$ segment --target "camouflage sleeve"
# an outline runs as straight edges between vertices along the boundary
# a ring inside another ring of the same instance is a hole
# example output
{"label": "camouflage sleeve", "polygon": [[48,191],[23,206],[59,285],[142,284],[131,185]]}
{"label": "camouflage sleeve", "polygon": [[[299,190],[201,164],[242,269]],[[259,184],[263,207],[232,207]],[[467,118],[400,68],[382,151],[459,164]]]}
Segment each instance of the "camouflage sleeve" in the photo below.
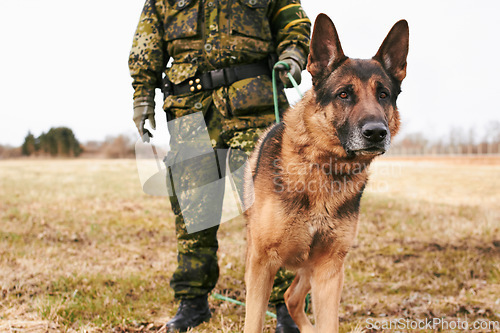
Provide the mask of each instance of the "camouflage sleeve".
{"label": "camouflage sleeve", "polygon": [[150,101],[154,104],[155,88],[160,87],[162,73],[169,58],[163,40],[163,21],[164,9],[162,1],[150,0],[146,0],[133,41],[128,63],[131,76],[133,80],[134,96],[134,100]]}
{"label": "camouflage sleeve", "polygon": [[271,14],[271,25],[273,33],[275,37],[277,48],[277,52],[281,59],[286,58],[291,58],[295,60],[304,68],[309,50],[310,33],[311,27],[311,22],[304,11],[301,6],[300,0],[277,0],[273,11]]}

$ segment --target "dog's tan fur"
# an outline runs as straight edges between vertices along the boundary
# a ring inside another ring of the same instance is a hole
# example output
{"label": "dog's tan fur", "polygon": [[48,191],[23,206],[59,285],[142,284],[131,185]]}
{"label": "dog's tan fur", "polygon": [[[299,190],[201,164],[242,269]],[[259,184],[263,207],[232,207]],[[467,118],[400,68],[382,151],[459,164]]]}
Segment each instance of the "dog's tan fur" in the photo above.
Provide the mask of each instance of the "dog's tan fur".
{"label": "dog's tan fur", "polygon": [[[261,332],[274,277],[279,267],[289,267],[297,272],[295,279],[285,295],[286,304],[292,317],[302,333],[319,332],[338,332],[338,314],[343,280],[344,260],[355,238],[359,211],[359,201],[368,178],[367,167],[376,155],[385,152],[384,148],[357,147],[361,144],[356,139],[342,140],[341,131],[350,126],[354,128],[367,119],[382,119],[392,137],[399,128],[399,116],[395,103],[400,84],[406,74],[406,55],[408,47],[408,30],[406,21],[399,21],[390,32],[376,56],[370,60],[350,59],[344,56],[335,28],[327,16],[321,13],[317,18],[311,42],[308,69],[313,78],[313,87],[302,100],[284,114],[283,123],[274,126],[264,134],[250,160],[246,175],[246,202],[254,204],[246,211],[248,247],[246,265],[247,307],[245,322],[245,333]],[[311,291],[316,326],[312,325],[304,313],[305,297]],[[349,86],[349,93],[357,98],[348,103],[343,94],[335,95],[336,90]],[[384,87],[390,90],[391,103],[381,100]]]}

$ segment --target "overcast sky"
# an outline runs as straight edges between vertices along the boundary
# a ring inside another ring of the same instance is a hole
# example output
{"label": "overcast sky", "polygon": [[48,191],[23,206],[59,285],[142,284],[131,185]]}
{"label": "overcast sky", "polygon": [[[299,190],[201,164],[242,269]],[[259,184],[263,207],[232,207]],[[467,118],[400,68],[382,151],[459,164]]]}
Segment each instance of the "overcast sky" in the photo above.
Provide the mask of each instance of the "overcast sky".
{"label": "overcast sky", "polygon": [[[132,117],[132,89],[127,64],[132,39],[144,1],[140,0],[89,0],[85,1],[41,0],[7,1],[0,0],[1,67],[0,82],[0,144],[20,145],[29,130],[36,136],[52,127],[65,126],[72,128],[80,141],[103,140],[107,135],[136,134]],[[500,120],[500,107],[497,99],[500,95],[498,79],[500,72],[500,37],[499,2],[491,0],[463,1],[456,0],[380,1],[367,0],[347,1],[303,0],[303,6],[312,20],[321,12],[328,14],[336,25],[345,53],[354,58],[368,58],[373,56],[393,24],[403,18],[408,20],[410,28],[410,48],[407,77],[404,82],[398,105],[402,115],[403,133],[421,132],[434,138],[445,137],[452,126],[462,128],[468,133],[468,128],[475,127],[479,139],[488,122]],[[301,91],[310,88],[310,77],[305,72]],[[157,110],[157,122],[161,124],[164,118],[159,104]]]}

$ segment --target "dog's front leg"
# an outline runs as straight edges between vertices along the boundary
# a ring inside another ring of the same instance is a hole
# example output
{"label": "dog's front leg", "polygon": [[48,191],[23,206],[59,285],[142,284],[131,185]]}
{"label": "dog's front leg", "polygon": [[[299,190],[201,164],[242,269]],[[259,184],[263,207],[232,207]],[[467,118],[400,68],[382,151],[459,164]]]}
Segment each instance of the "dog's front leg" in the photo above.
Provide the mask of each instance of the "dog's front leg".
{"label": "dog's front leg", "polygon": [[244,333],[260,333],[262,332],[267,306],[271,291],[274,277],[278,269],[269,265],[269,261],[264,258],[259,258],[256,254],[252,254],[252,250],[251,247],[248,251],[248,255],[246,265],[245,284],[246,282],[246,305],[245,326]]}
{"label": "dog's front leg", "polygon": [[338,319],[340,302],[344,276],[344,269],[343,260],[329,265],[324,264],[314,268],[312,283],[312,298],[315,321],[316,332],[321,333],[338,333],[339,329],[339,321]]}

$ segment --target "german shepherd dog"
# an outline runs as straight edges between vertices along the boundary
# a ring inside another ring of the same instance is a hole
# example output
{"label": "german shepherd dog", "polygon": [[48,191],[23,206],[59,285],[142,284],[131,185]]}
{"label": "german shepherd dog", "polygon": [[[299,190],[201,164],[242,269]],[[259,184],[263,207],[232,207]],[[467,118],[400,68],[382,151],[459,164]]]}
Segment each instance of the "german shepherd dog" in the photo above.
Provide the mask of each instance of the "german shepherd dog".
{"label": "german shepherd dog", "polygon": [[[297,104],[285,112],[283,122],[272,126],[261,138],[248,163],[245,176],[246,187],[245,202],[254,204],[246,210],[248,243],[245,278],[247,294],[247,304],[244,333],[261,332],[274,277],[280,266],[296,270],[296,277],[285,295],[286,307],[302,333],[319,332],[338,332],[338,315],[344,271],[344,260],[356,236],[361,196],[368,179],[368,167],[373,158],[387,151],[391,139],[398,131],[400,121],[396,103],[402,81],[405,77],[409,38],[408,24],[404,19],[395,24],[372,59],[364,60],[347,58],[344,54],[334,25],[328,16],[321,14],[316,19],[311,40],[307,69],[312,76],[313,86]],[[306,295],[311,292],[315,326],[308,320],[304,311]]]}

